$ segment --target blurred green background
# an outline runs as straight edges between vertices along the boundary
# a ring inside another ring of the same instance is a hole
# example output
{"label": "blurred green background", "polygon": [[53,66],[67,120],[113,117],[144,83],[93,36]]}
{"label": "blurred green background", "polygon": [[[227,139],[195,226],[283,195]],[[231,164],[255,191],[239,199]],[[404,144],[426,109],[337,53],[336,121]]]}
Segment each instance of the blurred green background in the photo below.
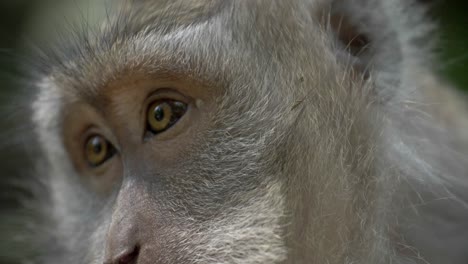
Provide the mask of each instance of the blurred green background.
{"label": "blurred green background", "polygon": [[441,64],[439,69],[445,77],[459,87],[468,91],[468,12],[468,1],[446,0],[435,3],[432,9],[432,12],[436,20],[439,21],[440,29],[440,44],[438,48]]}

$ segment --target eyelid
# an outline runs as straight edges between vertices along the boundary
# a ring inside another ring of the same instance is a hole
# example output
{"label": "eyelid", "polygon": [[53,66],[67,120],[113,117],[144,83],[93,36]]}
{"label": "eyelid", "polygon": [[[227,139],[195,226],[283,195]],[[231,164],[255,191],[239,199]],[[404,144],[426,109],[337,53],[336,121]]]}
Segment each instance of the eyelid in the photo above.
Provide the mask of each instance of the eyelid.
{"label": "eyelid", "polygon": [[160,88],[156,89],[149,93],[147,97],[145,99],[141,110],[142,112],[146,111],[150,104],[158,100],[168,99],[176,101],[180,101],[185,103],[187,104],[191,103],[192,99],[182,94],[175,89],[173,88],[169,88],[165,87],[167,88]]}

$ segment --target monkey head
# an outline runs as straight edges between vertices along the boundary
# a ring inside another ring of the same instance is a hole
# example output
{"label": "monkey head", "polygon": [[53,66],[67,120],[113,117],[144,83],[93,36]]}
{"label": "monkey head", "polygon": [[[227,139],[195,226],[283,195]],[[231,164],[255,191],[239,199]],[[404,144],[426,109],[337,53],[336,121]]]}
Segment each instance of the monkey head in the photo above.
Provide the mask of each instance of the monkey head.
{"label": "monkey head", "polygon": [[[70,39],[48,53],[37,86],[37,95],[32,103],[33,119],[47,169],[46,176],[50,235],[47,244],[51,252],[44,255],[45,263],[142,263],[389,263],[398,257],[392,242],[389,212],[400,179],[424,174],[421,169],[410,170],[421,162],[421,157],[404,151],[408,145],[399,134],[415,111],[403,111],[407,97],[418,86],[417,73],[407,74],[408,68],[424,70],[424,48],[414,45],[429,28],[418,19],[419,11],[406,11],[407,1],[360,0],[346,1],[317,0],[265,1],[154,1],[136,0],[114,5],[98,27],[70,33]],[[403,167],[396,160],[407,160]],[[419,29],[409,33],[408,26]]]}

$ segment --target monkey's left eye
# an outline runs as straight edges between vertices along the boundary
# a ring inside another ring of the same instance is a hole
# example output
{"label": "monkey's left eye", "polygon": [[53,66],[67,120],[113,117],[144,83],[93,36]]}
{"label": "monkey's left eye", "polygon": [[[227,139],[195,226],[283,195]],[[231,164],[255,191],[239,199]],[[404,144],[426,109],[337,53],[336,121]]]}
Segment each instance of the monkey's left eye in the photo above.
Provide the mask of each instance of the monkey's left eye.
{"label": "monkey's left eye", "polygon": [[85,149],[85,158],[88,164],[92,167],[97,167],[101,165],[109,159],[115,154],[115,150],[111,143],[102,136],[98,135],[93,135],[88,138],[86,142]]}
{"label": "monkey's left eye", "polygon": [[171,100],[158,100],[150,105],[147,112],[147,130],[154,134],[158,134],[165,131],[175,124],[185,113],[187,109],[187,104],[179,101]]}

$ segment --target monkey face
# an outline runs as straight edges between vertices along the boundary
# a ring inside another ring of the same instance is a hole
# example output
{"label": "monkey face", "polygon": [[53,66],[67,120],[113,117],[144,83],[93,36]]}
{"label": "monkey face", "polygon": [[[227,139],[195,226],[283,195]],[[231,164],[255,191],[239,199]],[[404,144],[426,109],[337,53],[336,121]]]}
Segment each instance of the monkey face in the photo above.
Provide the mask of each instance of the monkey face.
{"label": "monkey face", "polygon": [[401,168],[394,160],[405,160],[417,167],[422,161],[395,147],[384,136],[395,130],[393,110],[400,86],[411,84],[401,73],[405,52],[412,51],[399,41],[412,41],[399,35],[401,24],[384,20],[381,10],[391,19],[401,10],[382,1],[142,1],[124,1],[117,11],[111,12],[96,29],[72,38],[72,46],[53,50],[38,86],[38,93],[33,104],[34,122],[46,161],[53,241],[46,263],[165,264],[220,263],[241,264],[277,263],[383,263],[394,258],[387,231],[391,229],[385,218],[396,183],[388,184],[387,180],[405,178],[410,165]]}
{"label": "monkey face", "polygon": [[[122,259],[137,258],[143,263],[172,263],[182,261],[191,262],[198,261],[196,254],[205,255],[205,246],[211,247],[214,239],[223,247],[237,243],[246,243],[258,238],[256,233],[237,234],[241,229],[237,225],[250,225],[252,211],[247,213],[243,210],[258,210],[258,221],[277,224],[267,231],[269,236],[277,235],[279,220],[276,215],[268,215],[281,209],[280,201],[256,200],[276,188],[264,178],[271,175],[259,164],[263,161],[260,142],[268,135],[241,132],[242,129],[252,129],[248,123],[239,128],[236,123],[243,120],[243,116],[229,109],[220,109],[219,90],[200,83],[200,81],[161,75],[148,80],[120,79],[105,86],[92,104],[82,100],[68,103],[63,118],[63,135],[66,151],[84,191],[98,196],[100,200],[111,202],[108,207],[104,206],[99,210],[111,210],[111,214],[106,216],[107,234],[103,236],[105,248],[104,260],[116,263]],[[242,134],[226,136],[228,124],[236,130]],[[234,115],[231,121],[224,117],[227,110]]]}
{"label": "monkey face", "polygon": [[[283,158],[276,149],[281,143],[285,133],[277,128],[288,124],[278,121],[282,112],[290,114],[289,102],[280,103],[280,97],[270,98],[266,93],[278,94],[270,84],[261,82],[265,72],[253,75],[251,70],[259,66],[257,61],[250,61],[249,53],[235,54],[239,49],[223,37],[215,49],[205,50],[206,40],[220,37],[211,33],[208,25],[195,25],[182,30],[185,36],[178,41],[179,30],[166,33],[154,31],[156,43],[148,45],[146,33],[118,47],[103,50],[102,58],[107,60],[106,67],[76,58],[64,68],[53,72],[44,81],[36,104],[39,116],[36,120],[47,118],[47,122],[39,121],[40,133],[51,168],[51,185],[59,234],[74,234],[60,238],[70,250],[82,252],[65,254],[64,258],[72,255],[77,263],[247,263],[260,259],[270,262],[284,259],[286,254],[283,237],[284,196],[281,183]],[[45,110],[41,102],[57,104],[53,112]],[[127,53],[125,61],[116,62],[122,58],[111,50]],[[233,48],[225,55],[225,44]],[[81,79],[76,73],[84,71]],[[55,138],[48,142],[53,132]],[[226,255],[226,248],[233,252]]]}
{"label": "monkey face", "polygon": [[[39,136],[49,164],[54,217],[60,239],[65,245],[60,246],[64,261],[71,258],[77,263],[278,263],[286,259],[289,247],[300,248],[306,253],[297,255],[297,262],[314,253],[308,249],[312,228],[324,236],[343,236],[350,228],[334,229],[348,212],[340,200],[348,200],[351,192],[337,194],[336,189],[340,189],[371,168],[366,162],[357,166],[335,166],[341,163],[351,164],[359,157],[343,151],[342,147],[352,144],[365,145],[370,137],[353,138],[354,130],[337,129],[335,120],[321,117],[335,115],[341,119],[340,126],[349,127],[347,123],[360,124],[360,109],[367,104],[363,93],[349,93],[366,87],[327,54],[330,50],[320,29],[302,28],[300,22],[307,14],[296,17],[293,4],[284,15],[292,20],[287,23],[278,22],[274,13],[261,12],[269,3],[255,5],[217,4],[200,9],[191,4],[178,6],[152,4],[131,6],[120,14],[124,20],[110,20],[94,39],[84,40],[91,48],[79,45],[67,51],[67,55],[51,67],[40,85],[39,94],[34,105]],[[315,220],[316,226],[306,225],[316,214],[327,215],[324,202],[335,217]],[[199,15],[185,17],[185,7]],[[310,103],[308,98],[323,98],[319,103]],[[148,12],[150,16],[145,21],[138,19]],[[181,20],[173,19],[171,14],[181,16]],[[310,208],[309,201],[314,201],[317,205]],[[343,80],[331,76],[343,76]]]}
{"label": "monkey face", "polygon": [[[53,212],[63,256],[54,256],[62,261],[71,259],[77,263],[280,263],[292,252],[287,248],[299,248],[305,252],[295,259],[300,262],[315,252],[308,250],[312,232],[329,237],[348,236],[350,228],[335,228],[348,213],[345,201],[351,198],[351,192],[337,193],[372,169],[367,163],[352,165],[359,157],[366,157],[368,148],[357,156],[342,149],[350,144],[365,146],[371,137],[361,137],[368,131],[353,132],[361,123],[360,109],[366,106],[365,85],[355,79],[355,75],[327,55],[331,50],[320,28],[303,28],[301,22],[309,13],[296,16],[293,4],[283,11],[289,22],[279,22],[273,13],[261,12],[268,4],[224,4],[220,3],[199,8],[194,3],[185,5],[136,4],[122,10],[116,20],[110,19],[97,35],[66,51],[67,55],[51,66],[42,82],[34,106],[40,139],[50,167],[50,182]],[[312,221],[315,215],[334,215]],[[191,10],[190,16],[185,16],[187,8]],[[322,98],[317,103],[309,98]],[[173,20],[172,14],[182,18]],[[90,50],[83,43],[90,43]]]}

